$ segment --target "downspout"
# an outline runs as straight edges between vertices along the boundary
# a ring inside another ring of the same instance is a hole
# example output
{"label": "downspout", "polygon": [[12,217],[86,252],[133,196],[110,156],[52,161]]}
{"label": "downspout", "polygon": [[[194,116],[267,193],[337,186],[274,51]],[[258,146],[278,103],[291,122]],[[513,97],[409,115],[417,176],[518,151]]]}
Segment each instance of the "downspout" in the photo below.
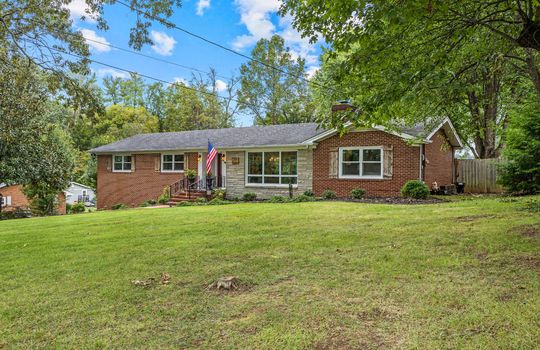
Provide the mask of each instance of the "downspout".
{"label": "downspout", "polygon": [[419,180],[422,181],[424,180],[423,167],[423,161],[424,149],[424,145],[422,144],[420,144],[419,151]]}

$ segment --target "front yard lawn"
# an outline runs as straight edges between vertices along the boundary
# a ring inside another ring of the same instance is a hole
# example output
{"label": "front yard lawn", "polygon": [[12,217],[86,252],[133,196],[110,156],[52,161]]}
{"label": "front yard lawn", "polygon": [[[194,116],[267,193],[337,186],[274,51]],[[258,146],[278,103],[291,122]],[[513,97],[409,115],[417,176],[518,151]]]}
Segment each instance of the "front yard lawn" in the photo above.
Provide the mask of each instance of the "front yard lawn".
{"label": "front yard lawn", "polygon": [[[273,204],[265,203],[161,209],[139,209],[0,222],[0,348],[105,348],[330,349],[369,349],[392,348],[415,349],[536,349],[540,347],[540,214],[520,209],[528,197],[509,202],[496,198],[468,200],[428,205],[377,205],[337,202]],[[235,275],[243,282],[240,291],[228,293],[205,290],[218,277]],[[148,287],[133,285],[132,280],[147,281],[156,278]],[[160,284],[162,272],[170,276],[170,284]]]}

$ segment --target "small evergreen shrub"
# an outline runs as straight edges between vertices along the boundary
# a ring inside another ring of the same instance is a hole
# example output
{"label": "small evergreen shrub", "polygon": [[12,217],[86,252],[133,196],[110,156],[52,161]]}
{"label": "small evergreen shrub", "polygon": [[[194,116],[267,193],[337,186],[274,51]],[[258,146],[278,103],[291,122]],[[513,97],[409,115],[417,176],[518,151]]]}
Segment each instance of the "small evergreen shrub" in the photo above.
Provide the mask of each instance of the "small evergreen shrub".
{"label": "small evergreen shrub", "polygon": [[401,196],[418,199],[426,199],[430,193],[429,189],[425,183],[421,181],[417,180],[410,180],[405,183],[401,190]]}
{"label": "small evergreen shrub", "polygon": [[306,196],[310,197],[314,197],[315,195],[315,194],[311,189],[307,189],[309,190],[304,191],[303,195]]}
{"label": "small evergreen shrub", "polygon": [[269,201],[269,202],[274,203],[284,203],[288,201],[289,200],[285,197],[280,195],[275,195],[274,197],[273,195]]}
{"label": "small evergreen shrub", "polygon": [[128,207],[128,206],[122,203],[118,203],[114,205],[110,208],[113,210],[127,209]]}
{"label": "small evergreen shrub", "polygon": [[169,186],[165,186],[161,195],[159,196],[158,201],[159,204],[166,204],[170,199],[170,190]]}
{"label": "small evergreen shrub", "polygon": [[214,189],[212,191],[214,198],[217,198],[221,200],[224,200],[226,195],[226,191],[223,189]]}
{"label": "small evergreen shrub", "polygon": [[242,198],[243,198],[244,201],[254,201],[257,197],[256,193],[252,192],[246,192],[248,193],[244,193]]}
{"label": "small evergreen shrub", "polygon": [[196,197],[195,203],[201,204],[202,203],[206,203],[207,201],[208,200],[204,197],[198,197],[197,199]]}
{"label": "small evergreen shrub", "polygon": [[146,207],[155,205],[157,202],[154,200],[147,200],[143,202],[138,206],[141,207]]}
{"label": "small evergreen shrub", "polygon": [[337,198],[337,196],[335,192],[330,190],[325,190],[322,194],[322,198],[325,199],[333,199]]}
{"label": "small evergreen shrub", "polygon": [[364,189],[356,188],[358,189],[353,189],[351,192],[351,197],[355,199],[360,199],[365,195],[365,191]]}
{"label": "small evergreen shrub", "polygon": [[[84,203],[83,203],[78,202],[72,205],[71,206],[69,213],[70,212],[74,214],[80,213],[84,213],[86,209]],[[67,206],[66,204],[66,208],[67,210]]]}
{"label": "small evergreen shrub", "polygon": [[296,202],[307,202],[314,201],[314,197],[312,196],[310,196],[303,194],[296,197],[291,201]]}

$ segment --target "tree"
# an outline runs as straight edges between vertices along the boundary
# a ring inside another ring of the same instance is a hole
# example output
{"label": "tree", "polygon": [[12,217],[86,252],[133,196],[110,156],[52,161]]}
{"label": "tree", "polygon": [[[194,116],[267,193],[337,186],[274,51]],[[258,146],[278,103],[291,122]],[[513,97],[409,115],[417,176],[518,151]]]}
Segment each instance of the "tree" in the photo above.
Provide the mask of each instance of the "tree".
{"label": "tree", "polygon": [[[348,121],[360,124],[411,124],[427,121],[428,116],[451,116],[464,139],[469,141],[470,148],[477,157],[486,158],[498,156],[504,144],[504,131],[507,124],[507,109],[521,97],[518,86],[531,89],[533,85],[520,82],[527,76],[523,50],[485,28],[460,26],[452,18],[457,3],[433,1],[388,2],[384,1],[364,2],[341,0],[324,5],[318,0],[307,3],[292,0],[286,2],[281,11],[294,14],[294,24],[305,35],[315,38],[319,32],[334,48],[326,52],[322,71],[315,77],[320,85],[333,86],[335,91],[315,87],[316,96],[325,100],[326,108],[333,101],[347,97],[360,108],[360,114],[335,114],[322,120],[328,125],[339,126]],[[465,8],[479,2],[465,1]]]}
{"label": "tree", "polygon": [[511,192],[518,193],[533,194],[540,193],[540,119],[538,113],[540,106],[536,101],[529,101],[512,112],[512,120],[509,128],[507,140],[507,147],[504,152],[504,159],[507,161],[500,166],[498,176],[500,183],[504,186]]}
{"label": "tree", "polygon": [[59,127],[42,116],[48,114],[50,95],[47,88],[48,74],[36,68],[32,65],[27,65],[25,60],[14,59],[11,66],[0,65],[0,90],[2,94],[0,101],[0,182],[22,184],[29,187],[29,194],[32,199],[38,199],[45,213],[50,213],[51,203],[50,192],[57,194],[68,186],[74,166],[74,149],[68,135]]}
{"label": "tree", "polygon": [[293,59],[289,49],[285,47],[284,39],[275,34],[271,39],[260,39],[250,54],[255,59],[244,64],[240,68],[240,77],[241,87],[239,92],[240,108],[251,112],[255,116],[254,124],[278,124],[304,122],[311,121],[313,117],[306,79],[305,62],[302,58]]}

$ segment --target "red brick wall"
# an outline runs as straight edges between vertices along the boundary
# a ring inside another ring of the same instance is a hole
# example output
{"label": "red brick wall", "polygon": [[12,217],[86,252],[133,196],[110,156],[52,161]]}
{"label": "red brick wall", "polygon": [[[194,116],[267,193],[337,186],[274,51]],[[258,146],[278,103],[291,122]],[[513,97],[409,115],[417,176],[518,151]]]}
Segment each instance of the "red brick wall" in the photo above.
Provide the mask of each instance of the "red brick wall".
{"label": "red brick wall", "polygon": [[[133,207],[139,206],[143,202],[150,199],[157,200],[165,187],[179,180],[183,177],[183,173],[161,173],[160,168],[161,154],[133,154],[135,161],[135,171],[128,173],[119,173],[110,171],[112,158],[111,155],[98,155],[97,178],[97,205],[98,209],[104,209],[109,208],[114,205],[120,203]],[[197,171],[197,153],[186,153],[185,158],[187,162],[185,165],[186,169],[192,169]]]}
{"label": "red brick wall", "polygon": [[[18,207],[25,208],[29,208],[30,204],[27,198],[22,191],[22,185],[14,185],[0,189],[0,193],[5,197],[11,196],[11,206],[7,207],[2,207],[2,210],[9,211],[13,210]],[[65,196],[63,192],[58,195],[58,209],[57,207],[58,214],[62,215],[66,214],[66,207]]]}
{"label": "red brick wall", "polygon": [[453,160],[454,152],[451,146],[448,144],[446,135],[443,130],[439,130],[431,139],[432,143],[424,145],[425,149],[425,158],[424,179],[426,184],[431,188],[433,182],[437,182],[438,186],[453,184]]}
{"label": "red brick wall", "polygon": [[[419,179],[420,155],[420,147],[414,146],[410,146],[401,138],[385,132],[379,131],[367,131],[363,132],[350,132],[342,136],[336,135],[320,142],[314,150],[313,159],[313,190],[319,196],[324,190],[329,189],[336,192],[338,196],[344,197],[349,196],[352,189],[359,188],[366,190],[366,196],[392,196],[399,195],[401,188],[406,181],[413,179]],[[332,178],[329,176],[330,158],[329,152],[339,147],[349,147],[352,146],[393,146],[393,175],[391,179],[370,180],[366,179],[346,179]]]}

